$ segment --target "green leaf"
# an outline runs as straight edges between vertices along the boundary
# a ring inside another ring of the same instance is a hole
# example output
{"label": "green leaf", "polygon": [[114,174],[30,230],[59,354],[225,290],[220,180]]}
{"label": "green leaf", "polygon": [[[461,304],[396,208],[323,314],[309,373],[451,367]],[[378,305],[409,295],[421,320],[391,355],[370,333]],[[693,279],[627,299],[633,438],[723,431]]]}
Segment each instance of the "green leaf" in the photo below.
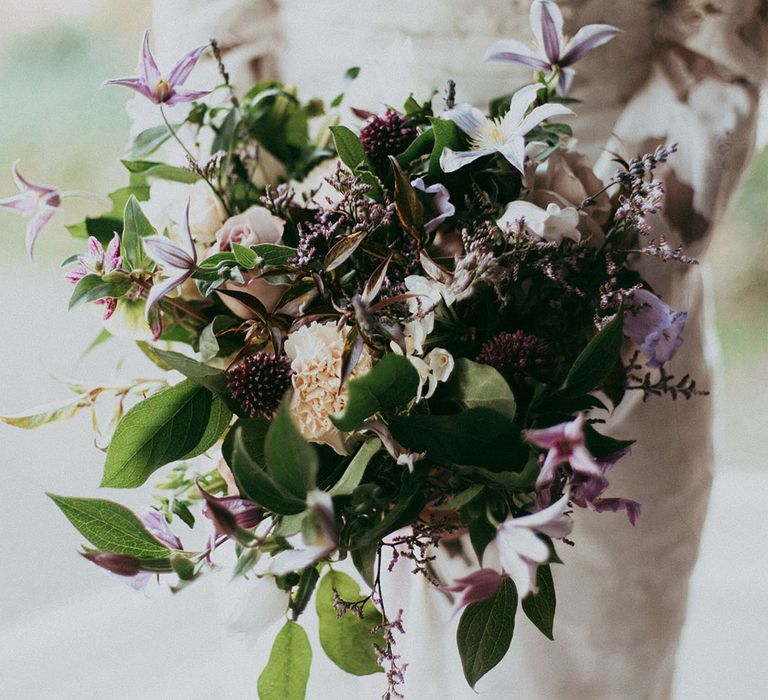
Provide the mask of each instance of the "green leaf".
{"label": "green leaf", "polygon": [[70,497],[66,497],[48,493],[50,497],[79,532],[95,547],[101,551],[131,555],[141,559],[155,559],[169,557],[171,550],[152,536],[147,530],[139,518],[124,506],[107,500]]}
{"label": "green leaf", "polygon": [[145,157],[151,154],[172,136],[165,125],[159,125],[147,129],[139,133],[127,149],[126,154],[127,158],[131,160],[137,160]]}
{"label": "green leaf", "polygon": [[82,222],[65,226],[73,237],[84,239],[93,236],[106,246],[117,232],[121,231],[123,226],[123,215],[126,204],[131,194],[141,201],[149,199],[149,187],[145,185],[134,185],[116,190],[108,195],[113,204],[111,211],[99,217],[92,218],[88,217]]}
{"label": "green leaf", "polygon": [[484,488],[483,484],[474,484],[469,487],[442,505],[434,507],[435,510],[446,510],[444,511],[458,510],[473,501],[479,494],[483,492]]}
{"label": "green leaf", "polygon": [[146,267],[148,261],[141,242],[141,238],[157,234],[155,229],[144,214],[136,197],[132,195],[126,204],[124,214],[124,225],[122,237],[122,254],[124,262],[132,269],[140,269]]}
{"label": "green leaf", "polygon": [[321,645],[329,659],[343,670],[354,675],[361,676],[384,671],[377,661],[377,654],[373,647],[374,643],[384,646],[383,633],[373,634],[373,628],[381,624],[382,620],[381,614],[369,599],[363,607],[363,618],[359,618],[352,610],[339,617],[334,606],[334,589],[342,600],[352,602],[361,600],[362,596],[358,584],[348,575],[335,571],[330,571],[323,578],[318,587],[316,597],[316,609],[319,620],[318,632]]}
{"label": "green leaf", "polygon": [[146,177],[152,177],[169,181],[187,184],[193,184],[199,180],[200,176],[188,170],[178,167],[159,162],[140,160],[121,160],[121,162],[126,168],[130,172],[134,174],[140,174]]}
{"label": "green leaf", "polygon": [[270,426],[266,419],[251,419],[239,420],[232,429],[225,440],[222,450],[226,462],[230,466],[240,491],[243,495],[276,514],[285,515],[292,515],[303,512],[306,508],[305,500],[297,497],[278,483],[265,468],[265,459],[264,448],[266,436]]}
{"label": "green leaf", "polygon": [[595,335],[573,364],[566,378],[563,391],[569,394],[584,394],[599,388],[602,383],[614,367],[616,361],[620,354],[623,337],[623,314],[620,310],[614,319]]}
{"label": "green leaf", "polygon": [[288,401],[284,399],[266,434],[265,445],[265,453],[268,470],[275,481],[287,491],[303,501],[308,491],[315,489],[318,467],[318,460],[315,448],[304,439],[293,423],[288,406]]}
{"label": "green leaf", "polygon": [[288,246],[265,243],[255,245],[251,248],[262,261],[262,265],[264,268],[287,264],[296,257],[296,249]]}
{"label": "green leaf", "polygon": [[516,403],[511,389],[500,373],[491,366],[477,363],[465,358],[461,358],[456,361],[455,367],[448,382],[445,386],[442,395],[456,402],[465,408],[485,407],[493,410],[513,421],[516,410]]}
{"label": "green leaf", "polygon": [[319,578],[319,573],[316,567],[309,566],[302,572],[291,601],[290,607],[295,619],[303,613],[312,597]]}
{"label": "green leaf", "polygon": [[428,174],[431,179],[439,181],[444,175],[440,166],[440,158],[443,151],[446,147],[455,150],[460,150],[463,146],[463,138],[459,129],[452,121],[437,118],[430,119],[434,135],[434,144],[430,159]]}
{"label": "green leaf", "polygon": [[207,426],[205,431],[199,442],[186,454],[181,456],[179,459],[189,459],[195,456],[202,454],[212,447],[221,437],[229,426],[232,420],[233,414],[223,399],[219,395],[214,395],[211,404],[210,413]]}
{"label": "green leaf", "polygon": [[304,700],[309,676],[312,656],[311,647],[305,630],[295,622],[287,621],[277,636],[272,648],[268,662],[258,679],[258,693],[260,700]]}
{"label": "green leaf", "polygon": [[399,407],[414,399],[418,386],[418,373],[409,361],[400,355],[390,353],[385,355],[369,372],[358,378],[350,380],[348,384],[348,398],[344,412],[339,415],[331,416],[331,420],[338,429],[344,432],[350,432],[358,428],[366,419],[375,414]]}
{"label": "green leaf", "polygon": [[374,542],[365,547],[356,549],[351,552],[353,563],[356,569],[364,581],[369,587],[373,588],[375,584],[375,570],[378,554],[379,556],[379,546],[378,542]]}
{"label": "green leaf", "polygon": [[517,592],[511,579],[505,578],[496,594],[492,598],[470,604],[462,614],[457,631],[457,642],[465,677],[473,689],[478,680],[501,661],[509,648],[514,633],[514,619],[517,607]]}
{"label": "green leaf", "polygon": [[447,415],[414,415],[393,417],[390,421],[390,430],[398,442],[415,452],[426,452],[432,460],[444,464],[479,466],[498,471],[507,470],[517,471],[523,467],[529,450],[523,443],[519,429],[507,418],[488,408],[479,407],[466,410],[459,414]]}
{"label": "green leaf", "polygon": [[403,229],[408,232],[414,229],[419,232],[424,222],[424,207],[416,191],[394,157],[389,157],[394,173],[394,183],[395,203],[397,215]]}
{"label": "green leaf", "polygon": [[179,384],[163,390],[134,406],[120,421],[108,449],[101,487],[132,488],[143,484],[152,473],[161,466],[180,459],[195,456],[208,430],[213,400],[211,392],[190,380],[185,380]]}
{"label": "green leaf", "polygon": [[336,150],[342,162],[354,172],[362,163],[367,163],[367,157],[363,146],[358,137],[348,127],[342,126],[331,126],[330,129],[334,139]]}
{"label": "green leaf", "polygon": [[540,565],[537,571],[537,583],[538,593],[528,595],[522,602],[522,608],[529,620],[547,637],[553,640],[553,625],[556,606],[556,595],[550,567],[549,565]]}
{"label": "green leaf", "polygon": [[402,168],[406,168],[413,161],[433,151],[435,135],[433,129],[427,129],[420,134],[402,154],[397,157],[398,162]]}
{"label": "green leaf", "polygon": [[82,409],[92,406],[94,397],[89,391],[74,397],[40,406],[18,414],[7,416],[0,416],[0,421],[15,427],[27,429],[34,429],[47,424],[68,420],[75,416]]}
{"label": "green leaf", "polygon": [[253,269],[256,265],[258,261],[258,255],[252,249],[233,242],[232,247],[232,251],[236,261],[239,266],[247,270]]}
{"label": "green leaf", "polygon": [[81,304],[90,302],[109,297],[119,298],[128,292],[132,287],[132,283],[129,277],[123,273],[115,271],[110,274],[110,279],[104,279],[98,275],[92,274],[87,275],[78,282],[70,299],[68,308],[70,310]]}
{"label": "green leaf", "polygon": [[331,496],[346,496],[351,495],[354,490],[361,482],[367,467],[371,459],[381,449],[381,440],[377,437],[369,437],[360,448],[353,458],[342,476],[339,480],[330,490]]}
{"label": "green leaf", "polygon": [[223,150],[228,154],[231,150],[236,131],[240,121],[239,109],[233,107],[226,116],[218,130],[211,146],[211,155]]}
{"label": "green leaf", "polygon": [[160,349],[140,340],[137,345],[148,358],[163,370],[176,370],[191,380],[217,394],[228,394],[226,372],[206,365],[180,353]]}
{"label": "green leaf", "polygon": [[328,251],[324,259],[324,268],[325,272],[330,272],[339,267],[350,258],[366,238],[368,234],[368,230],[361,230],[347,235],[345,235],[336,242]]}

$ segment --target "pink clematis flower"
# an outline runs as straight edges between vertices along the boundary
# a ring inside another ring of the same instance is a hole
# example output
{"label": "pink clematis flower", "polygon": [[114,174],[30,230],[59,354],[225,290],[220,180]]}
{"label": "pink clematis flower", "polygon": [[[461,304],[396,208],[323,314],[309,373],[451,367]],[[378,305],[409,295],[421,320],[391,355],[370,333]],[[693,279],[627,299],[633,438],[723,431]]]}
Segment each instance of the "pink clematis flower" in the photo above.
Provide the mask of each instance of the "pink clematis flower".
{"label": "pink clematis flower", "polygon": [[182,87],[208,44],[199,47],[190,51],[179,60],[166,77],[162,75],[149,48],[149,30],[145,30],[139,57],[138,71],[140,75],[135,77],[126,77],[108,80],[104,84],[124,85],[140,93],[156,104],[171,106],[178,103],[193,101],[207,95],[211,91],[196,91],[188,90]]}
{"label": "pink clematis flower", "polygon": [[539,565],[547,562],[550,557],[550,549],[546,542],[537,535],[541,534],[560,539],[570,534],[573,524],[567,513],[569,494],[565,493],[559,500],[542,510],[516,518],[508,517],[497,530],[495,542],[502,568],[513,579],[521,599],[525,598],[531,592],[536,593],[536,572]]}
{"label": "pink clematis flower", "polygon": [[487,568],[482,568],[465,577],[456,580],[450,585],[442,589],[446,591],[459,594],[454,607],[453,616],[469,604],[481,601],[491,597],[497,592],[504,579],[502,574],[493,569]]}
{"label": "pink clematis flower", "polygon": [[500,40],[493,44],[486,53],[485,60],[509,61],[525,65],[538,70],[558,70],[558,92],[562,95],[566,95],[571,86],[575,72],[570,66],[577,62],[592,50],[611,41],[621,31],[614,26],[605,24],[591,24],[583,27],[567,42],[563,33],[563,18],[558,5],[550,0],[535,0],[531,6],[530,15],[531,28],[539,46],[533,49],[516,40]]}
{"label": "pink clematis flower", "polygon": [[19,190],[19,194],[0,199],[0,207],[8,209],[23,216],[30,217],[26,233],[26,246],[28,254],[32,259],[35,241],[43,228],[57,211],[61,204],[61,193],[55,188],[48,186],[35,184],[21,175],[18,170],[19,159],[13,163],[12,170],[13,178]]}
{"label": "pink clematis flower", "polygon": [[574,420],[543,429],[526,431],[525,436],[528,442],[549,450],[536,482],[536,490],[543,490],[553,483],[558,467],[569,464],[573,473],[588,476],[602,476],[601,468],[586,448],[584,433],[585,418],[583,414]]}
{"label": "pink clematis flower", "polygon": [[[121,246],[121,240],[119,235],[115,233],[106,250],[96,238],[92,237],[88,238],[88,251],[87,255],[79,257],[79,266],[73,269],[65,275],[65,279],[75,285],[84,277],[89,274],[105,275],[112,271],[122,269],[122,259],[120,254]],[[105,306],[103,320],[109,319],[113,314],[117,305],[117,299],[111,297],[95,300],[95,303]]]}
{"label": "pink clematis flower", "polygon": [[151,308],[163,297],[176,288],[182,285],[195,271],[197,264],[197,254],[190,231],[189,222],[189,202],[187,202],[184,215],[181,222],[182,244],[177,243],[161,235],[149,236],[141,239],[147,254],[153,261],[164,268],[167,278],[164,282],[153,285],[148,295],[146,306],[146,316],[148,321]]}

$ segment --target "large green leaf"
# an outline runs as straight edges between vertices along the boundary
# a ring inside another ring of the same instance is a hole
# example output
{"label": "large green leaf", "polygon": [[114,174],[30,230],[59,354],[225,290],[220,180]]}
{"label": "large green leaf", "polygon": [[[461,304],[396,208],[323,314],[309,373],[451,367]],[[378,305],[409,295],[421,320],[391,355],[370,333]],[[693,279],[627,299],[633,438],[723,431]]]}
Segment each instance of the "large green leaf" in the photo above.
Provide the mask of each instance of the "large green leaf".
{"label": "large green leaf", "polygon": [[143,249],[141,238],[155,235],[156,231],[145,215],[136,197],[132,195],[126,203],[124,214],[124,225],[122,237],[122,254],[124,263],[132,269],[138,269],[146,267],[148,259]]}
{"label": "large green leaf", "polygon": [[199,180],[200,176],[189,170],[159,162],[140,160],[121,160],[122,163],[128,171],[134,174],[140,174],[146,177],[151,177],[164,180],[186,184],[192,184]]}
{"label": "large green leaf", "polygon": [[360,676],[384,671],[377,661],[377,655],[373,644],[384,645],[384,640],[381,632],[374,634],[372,629],[382,623],[382,615],[369,599],[363,607],[363,617],[358,617],[352,610],[339,617],[334,602],[334,589],[342,600],[352,602],[360,600],[362,596],[358,584],[348,575],[335,571],[330,571],[323,578],[318,587],[316,597],[316,609],[319,620],[318,632],[321,645],[329,659],[345,672]]}
{"label": "large green leaf", "polygon": [[258,679],[258,693],[260,700],[304,700],[311,666],[312,652],[306,632],[297,622],[287,621],[275,639],[268,662]]}
{"label": "large green leaf", "polygon": [[[189,379],[159,392],[133,407],[120,421],[108,449],[102,483],[103,487],[132,488],[141,485],[158,468],[168,463],[199,454],[212,445],[205,446],[203,439],[207,434],[213,401],[212,393]],[[222,420],[218,414],[213,416],[216,422]]]}
{"label": "large green leaf", "polygon": [[448,382],[445,387],[442,395],[456,402],[464,408],[484,407],[492,409],[511,420],[515,417],[516,405],[514,396],[509,386],[500,373],[491,366],[474,362],[466,358],[461,358],[456,361],[455,367]]}
{"label": "large green leaf", "polygon": [[265,451],[267,467],[273,479],[287,491],[302,500],[306,498],[307,492],[315,488],[318,469],[318,458],[315,448],[305,440],[293,423],[288,406],[288,400],[284,400],[281,405],[271,424],[266,436]]}
{"label": "large green leaf", "polygon": [[623,339],[623,313],[619,312],[614,319],[595,335],[573,364],[567,376],[563,391],[569,394],[585,394],[598,388],[610,373],[619,358]]}
{"label": "large green leaf", "polygon": [[549,565],[538,566],[537,575],[537,593],[528,595],[522,602],[522,608],[529,620],[549,639],[553,639],[553,626],[556,607],[556,595],[550,567]]}
{"label": "large green leaf", "polygon": [[49,493],[48,496],[52,499],[78,531],[95,547],[102,551],[130,555],[142,559],[157,559],[169,556],[171,550],[152,536],[137,516],[124,506],[107,500],[70,497],[66,497]]}
{"label": "large green leaf", "polygon": [[472,689],[479,679],[500,662],[507,652],[513,636],[515,615],[517,606],[517,592],[511,579],[505,578],[497,592],[493,597],[486,600],[470,604],[463,613],[457,631],[457,642],[465,676]]}
{"label": "large green leaf", "polygon": [[349,168],[354,171],[362,164],[367,162],[366,154],[360,139],[347,126],[331,126],[330,129],[333,135],[336,149],[340,159]]}
{"label": "large green leaf", "polygon": [[410,362],[400,355],[390,353],[385,355],[369,372],[360,377],[350,380],[348,384],[348,397],[345,410],[342,414],[330,417],[336,427],[345,432],[350,432],[358,428],[368,418],[376,413],[399,407],[414,399],[418,386],[418,373]]}
{"label": "large green leaf", "polygon": [[453,150],[461,150],[463,143],[463,138],[459,129],[452,121],[432,117],[431,121],[434,138],[434,144],[430,158],[428,175],[433,180],[439,180],[444,177],[440,164],[440,158],[444,149],[447,147]]}
{"label": "large green leaf", "polygon": [[382,443],[378,437],[369,437],[361,447],[350,462],[341,478],[330,490],[331,496],[346,496],[351,495],[354,490],[360,483],[364,475],[366,469],[371,459],[380,450]]}
{"label": "large green leaf", "polygon": [[480,407],[469,409],[457,414],[447,415],[427,415],[423,414],[396,416],[390,419],[390,430],[397,441],[414,452],[426,452],[431,459],[442,464],[479,466],[498,471],[507,470],[517,471],[522,468],[527,457],[528,449],[522,442],[520,431],[510,420],[490,408]]}
{"label": "large green leaf", "polygon": [[217,394],[227,394],[227,377],[224,371],[204,364],[194,359],[180,353],[164,350],[141,341],[137,344],[144,354],[159,367],[166,370],[175,370],[202,386]]}
{"label": "large green leaf", "polygon": [[190,459],[205,452],[213,446],[218,441],[228,428],[232,420],[233,414],[225,402],[223,398],[217,395],[213,395],[207,427],[199,442],[186,454],[182,455],[179,459]]}

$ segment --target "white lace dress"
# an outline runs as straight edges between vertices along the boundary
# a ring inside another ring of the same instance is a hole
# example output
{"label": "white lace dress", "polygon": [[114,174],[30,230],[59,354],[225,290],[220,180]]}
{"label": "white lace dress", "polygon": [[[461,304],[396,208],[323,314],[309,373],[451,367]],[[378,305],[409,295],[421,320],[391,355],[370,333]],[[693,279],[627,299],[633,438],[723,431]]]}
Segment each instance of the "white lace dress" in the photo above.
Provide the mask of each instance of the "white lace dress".
{"label": "white lace dress", "polygon": [[[544,639],[520,614],[510,653],[477,687],[481,699],[663,699],[671,696],[676,649],[685,613],[689,575],[696,560],[700,534],[707,507],[713,464],[713,398],[700,397],[686,403],[663,398],[642,405],[639,396],[629,396],[610,421],[613,435],[638,438],[637,446],[612,474],[612,492],[642,502],[645,511],[634,529],[621,514],[597,514],[580,510],[575,515],[574,548],[559,547],[565,565],[554,567],[558,599],[554,642]],[[624,29],[624,34],[580,62],[572,93],[584,101],[575,107],[579,147],[596,158],[604,146],[631,155],[658,141],[680,143],[667,179],[667,211],[656,219],[654,235],[665,233],[673,245],[683,241],[690,255],[701,256],[753,149],[758,91],[767,62],[768,8],[762,0],[573,0],[561,3],[570,34],[585,23],[606,22]],[[481,104],[526,82],[530,74],[509,64],[481,64],[485,49],[499,37],[528,37],[528,0],[337,0],[332,2],[289,0],[156,0],[155,25],[159,54],[169,56],[213,35],[224,45],[237,86],[246,87],[258,77],[278,77],[298,85],[304,95],[335,96],[346,68],[358,64],[364,69],[349,94],[350,103],[373,110],[384,103],[400,105],[411,87],[442,87],[449,77],[457,82],[459,100]],[[448,603],[416,576],[395,574],[387,584],[392,597],[408,603],[401,654],[408,663],[407,698],[475,698],[463,680]],[[671,307],[689,310],[684,346],[673,362],[673,371],[692,374],[701,386],[714,389],[705,266],[689,267],[661,263],[647,266],[646,276]],[[309,698],[376,698],[382,689],[382,676],[347,681],[323,666],[318,648],[310,683]],[[463,574],[463,563],[442,556],[438,564],[446,576]]]}

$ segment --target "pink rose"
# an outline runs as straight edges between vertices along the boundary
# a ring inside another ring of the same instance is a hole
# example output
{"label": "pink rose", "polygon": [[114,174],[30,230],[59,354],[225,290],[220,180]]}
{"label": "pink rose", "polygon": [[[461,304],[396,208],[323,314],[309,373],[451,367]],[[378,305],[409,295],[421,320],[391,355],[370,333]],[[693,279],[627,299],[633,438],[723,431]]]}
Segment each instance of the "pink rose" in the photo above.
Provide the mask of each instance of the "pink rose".
{"label": "pink rose", "polygon": [[[218,253],[231,251],[233,243],[248,247],[263,243],[282,244],[282,235],[285,223],[282,219],[274,216],[264,207],[254,206],[244,212],[229,218],[216,233],[216,241],[209,251],[208,256]],[[244,284],[228,281],[223,285],[223,289],[246,292],[258,299],[269,312],[274,311],[287,286],[270,284],[261,277],[261,272],[257,269],[243,273]],[[219,296],[227,307],[237,316],[244,319],[250,319],[256,316],[244,303],[223,294]]]}

